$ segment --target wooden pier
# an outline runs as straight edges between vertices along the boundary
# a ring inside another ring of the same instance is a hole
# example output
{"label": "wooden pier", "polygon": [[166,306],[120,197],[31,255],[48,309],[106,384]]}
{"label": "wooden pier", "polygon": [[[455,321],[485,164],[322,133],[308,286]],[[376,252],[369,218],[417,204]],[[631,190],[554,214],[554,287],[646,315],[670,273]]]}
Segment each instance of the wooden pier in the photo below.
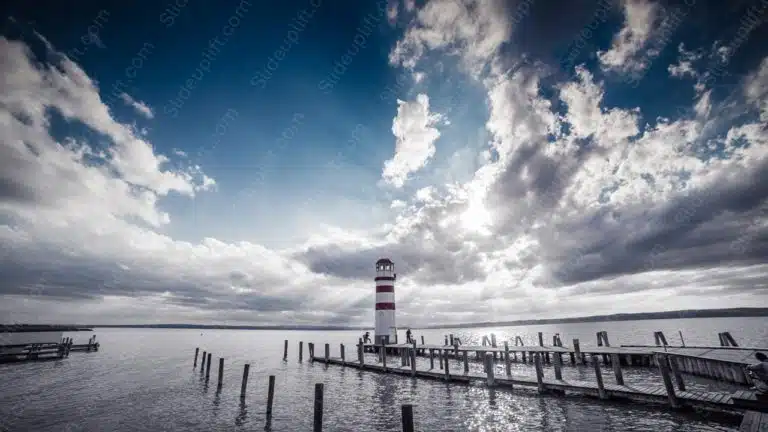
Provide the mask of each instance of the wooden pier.
{"label": "wooden pier", "polygon": [[[568,356],[572,365],[587,364],[589,359],[602,359],[603,364],[612,365],[614,359],[621,366],[635,366],[658,367],[656,360],[658,353],[673,358],[674,366],[682,372],[697,376],[734,384],[752,385],[751,379],[745,374],[744,367],[755,362],[755,352],[768,352],[768,348],[738,347],[728,331],[719,335],[725,345],[704,347],[688,346],[668,346],[662,332],[654,333],[658,345],[624,345],[611,347],[606,331],[597,332],[597,346],[581,346],[579,339],[573,339],[571,347],[564,346],[558,335],[553,336],[553,345],[543,345],[544,338],[541,332],[538,336],[539,345],[524,345],[522,337],[515,337],[514,344],[503,342],[504,347],[497,346],[495,335],[483,336],[483,346],[469,346],[457,345],[452,334],[445,336],[446,345],[416,344],[416,354],[420,356],[430,356],[439,351],[444,356],[459,358],[466,353],[474,354],[475,359],[481,359],[484,353],[492,353],[495,359],[509,350],[513,362],[533,363],[535,353],[541,354],[543,363],[550,364],[555,356]],[[410,349],[412,344],[390,344],[383,347],[388,353],[395,354],[404,349]],[[364,344],[365,352],[379,353],[382,347],[372,344]]]}
{"label": "wooden pier", "polygon": [[76,351],[85,352],[95,352],[99,350],[100,343],[96,342],[95,335],[88,339],[88,344],[74,344],[72,338],[64,338],[60,343],[39,343],[12,345],[4,345],[0,346],[0,363],[9,363],[29,361],[35,361],[56,360],[68,357],[70,352]]}
{"label": "wooden pier", "polygon": [[[566,395],[573,394],[597,398],[601,400],[620,399],[640,402],[664,404],[674,409],[689,408],[732,414],[740,414],[749,409],[768,412],[768,403],[757,399],[753,391],[743,390],[734,393],[726,392],[692,391],[686,390],[680,371],[672,360],[674,356],[660,352],[654,353],[654,363],[659,370],[662,378],[662,384],[628,385],[624,383],[618,349],[608,350],[605,346],[593,353],[587,350],[595,373],[595,381],[566,380],[562,378],[562,354],[572,352],[562,347],[516,347],[519,353],[528,353],[536,372],[536,378],[513,376],[510,368],[512,348],[508,346],[502,349],[485,346],[457,348],[453,347],[407,344],[384,346],[387,352],[400,352],[400,365],[394,364],[387,365],[386,355],[378,364],[365,363],[364,354],[365,345],[358,345],[358,357],[356,361],[349,361],[340,357],[329,357],[327,343],[324,356],[315,356],[314,345],[310,344],[310,361],[384,373],[460,383],[483,382],[490,386],[512,388],[519,386],[535,388],[539,393]],[[599,356],[610,353],[616,384],[604,381],[599,364]],[[468,365],[469,353],[473,351],[484,360],[484,373],[471,372]],[[543,365],[546,352],[554,355],[554,377],[544,376]],[[419,351],[430,353],[430,369],[417,369],[416,355]],[[494,356],[499,353],[503,353],[499,360],[504,363],[506,373],[497,375]],[[463,370],[451,372],[448,360],[449,355],[463,364]],[[434,366],[434,355],[437,353],[442,370],[436,370]]]}

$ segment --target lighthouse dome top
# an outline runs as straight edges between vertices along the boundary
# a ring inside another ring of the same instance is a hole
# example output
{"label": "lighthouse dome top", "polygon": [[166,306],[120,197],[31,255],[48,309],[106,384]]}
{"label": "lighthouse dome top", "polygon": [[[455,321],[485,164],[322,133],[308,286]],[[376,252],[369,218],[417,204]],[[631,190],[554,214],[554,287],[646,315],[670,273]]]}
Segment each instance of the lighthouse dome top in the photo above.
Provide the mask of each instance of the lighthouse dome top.
{"label": "lighthouse dome top", "polygon": [[382,264],[395,264],[388,258],[380,258],[376,263],[377,265]]}

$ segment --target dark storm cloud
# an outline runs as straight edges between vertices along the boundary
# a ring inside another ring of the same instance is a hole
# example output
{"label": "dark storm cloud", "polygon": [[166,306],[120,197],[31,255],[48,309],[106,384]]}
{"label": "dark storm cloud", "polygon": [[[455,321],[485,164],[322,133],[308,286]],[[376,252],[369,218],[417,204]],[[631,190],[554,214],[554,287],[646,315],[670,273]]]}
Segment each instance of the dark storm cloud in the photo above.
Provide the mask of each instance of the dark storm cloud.
{"label": "dark storm cloud", "polygon": [[[619,216],[605,211],[587,218],[556,227],[561,234],[560,239],[545,244],[543,248],[544,256],[555,278],[562,283],[575,283],[625,274],[656,270],[669,270],[732,265],[748,265],[764,262],[768,252],[768,229],[758,222],[768,216],[768,162],[764,164],[751,175],[743,175],[739,181],[730,183],[726,181],[718,182],[709,189],[697,191],[670,201],[657,209],[623,209]],[[576,245],[562,249],[568,243]]]}
{"label": "dark storm cloud", "polygon": [[68,254],[57,251],[24,251],[18,250],[9,252],[0,263],[0,295],[24,296],[30,298],[65,301],[98,299],[107,296],[125,296],[135,298],[164,294],[164,303],[208,310],[245,310],[259,312],[275,312],[300,309],[306,301],[299,297],[282,297],[260,294],[274,289],[275,284],[267,280],[253,280],[244,272],[236,270],[231,272],[227,278],[233,287],[249,289],[241,293],[236,293],[228,286],[211,287],[201,280],[187,280],[179,275],[166,274],[145,268],[124,268],[109,260]]}

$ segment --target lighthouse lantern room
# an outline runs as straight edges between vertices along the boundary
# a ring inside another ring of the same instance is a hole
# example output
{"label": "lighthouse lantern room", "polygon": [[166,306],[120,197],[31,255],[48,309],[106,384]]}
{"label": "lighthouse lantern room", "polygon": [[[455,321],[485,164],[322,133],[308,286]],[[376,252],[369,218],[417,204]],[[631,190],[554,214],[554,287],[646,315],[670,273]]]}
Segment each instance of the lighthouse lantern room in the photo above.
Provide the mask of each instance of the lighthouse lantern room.
{"label": "lighthouse lantern room", "polygon": [[394,264],[389,258],[381,258],[376,263],[376,275],[375,279],[376,287],[375,320],[375,330],[374,343],[378,345],[382,343],[389,344],[397,343],[397,331],[395,321],[395,302],[394,285],[396,278],[396,273],[394,273]]}

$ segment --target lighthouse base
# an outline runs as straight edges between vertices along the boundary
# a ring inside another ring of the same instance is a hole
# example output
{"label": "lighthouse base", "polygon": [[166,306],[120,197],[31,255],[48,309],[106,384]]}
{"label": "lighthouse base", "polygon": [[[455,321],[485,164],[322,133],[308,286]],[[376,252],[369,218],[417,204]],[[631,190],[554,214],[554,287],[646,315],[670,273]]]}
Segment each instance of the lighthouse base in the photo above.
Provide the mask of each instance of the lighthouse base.
{"label": "lighthouse base", "polygon": [[389,335],[375,335],[374,338],[374,344],[378,346],[382,344],[382,343],[387,344],[395,344],[397,343],[396,339],[392,339]]}

